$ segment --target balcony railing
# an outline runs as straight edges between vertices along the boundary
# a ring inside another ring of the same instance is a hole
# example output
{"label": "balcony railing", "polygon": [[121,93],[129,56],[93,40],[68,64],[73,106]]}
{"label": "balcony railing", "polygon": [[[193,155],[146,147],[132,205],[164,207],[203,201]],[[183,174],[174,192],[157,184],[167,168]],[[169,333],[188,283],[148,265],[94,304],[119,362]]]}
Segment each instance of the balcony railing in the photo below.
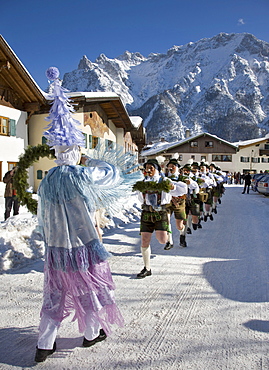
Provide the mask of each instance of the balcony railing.
{"label": "balcony railing", "polygon": [[259,156],[265,155],[269,156],[269,149],[260,149],[259,152]]}

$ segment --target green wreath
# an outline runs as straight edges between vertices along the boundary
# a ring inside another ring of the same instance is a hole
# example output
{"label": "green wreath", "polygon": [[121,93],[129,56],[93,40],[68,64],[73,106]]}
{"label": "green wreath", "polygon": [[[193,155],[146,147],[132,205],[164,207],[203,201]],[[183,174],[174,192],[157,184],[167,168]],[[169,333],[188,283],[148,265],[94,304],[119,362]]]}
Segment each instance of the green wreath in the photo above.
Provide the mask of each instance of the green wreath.
{"label": "green wreath", "polygon": [[29,146],[25,149],[25,153],[20,156],[16,168],[17,166],[14,176],[13,183],[16,190],[18,199],[22,205],[26,205],[28,209],[31,213],[36,214],[37,212],[37,201],[31,197],[33,195],[25,190],[29,187],[28,180],[28,173],[27,169],[35,162],[39,160],[39,158],[47,157],[51,159],[55,158],[54,150],[50,149],[50,147],[46,144],[42,145],[40,144],[36,146]]}
{"label": "green wreath", "polygon": [[160,193],[163,191],[165,192],[169,192],[171,189],[171,181],[167,179],[158,183],[154,181],[139,181],[134,184],[132,189],[133,191],[137,191],[137,190],[144,193],[147,192],[156,192],[156,191]]}

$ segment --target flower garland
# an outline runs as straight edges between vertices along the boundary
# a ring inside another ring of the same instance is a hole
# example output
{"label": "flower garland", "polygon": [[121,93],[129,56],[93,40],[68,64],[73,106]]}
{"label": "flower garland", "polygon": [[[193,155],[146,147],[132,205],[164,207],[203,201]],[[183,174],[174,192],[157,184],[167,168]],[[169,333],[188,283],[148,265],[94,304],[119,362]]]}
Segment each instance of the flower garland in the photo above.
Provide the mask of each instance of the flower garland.
{"label": "flower garland", "polygon": [[160,182],[150,181],[137,181],[133,186],[132,190],[135,191],[139,191],[143,193],[150,192],[156,192],[156,191],[160,193],[163,191],[168,193],[171,189],[171,181],[167,179]]}
{"label": "flower garland", "polygon": [[28,179],[28,174],[27,169],[35,162],[39,160],[39,158],[47,157],[51,159],[55,158],[54,151],[50,149],[50,147],[46,144],[42,145],[40,144],[36,146],[29,146],[25,149],[25,153],[20,156],[16,168],[13,181],[14,187],[16,190],[18,199],[22,205],[26,205],[28,209],[31,213],[36,214],[37,212],[37,201],[32,198],[32,194],[26,191],[29,186],[27,179]]}

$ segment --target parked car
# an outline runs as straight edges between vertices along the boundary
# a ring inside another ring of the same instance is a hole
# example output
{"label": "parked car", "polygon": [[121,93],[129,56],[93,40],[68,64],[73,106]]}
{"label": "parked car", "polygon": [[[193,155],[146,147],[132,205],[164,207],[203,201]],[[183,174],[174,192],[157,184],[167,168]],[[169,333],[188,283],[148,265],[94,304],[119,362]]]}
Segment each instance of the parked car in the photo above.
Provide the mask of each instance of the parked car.
{"label": "parked car", "polygon": [[251,188],[254,192],[258,191],[257,188],[257,184],[259,180],[265,176],[267,175],[263,173],[262,174],[258,173],[259,174],[254,174],[251,181]]}
{"label": "parked car", "polygon": [[265,195],[269,195],[269,176],[268,174],[264,176],[259,180],[258,179],[257,186],[257,190],[258,192],[263,194]]}

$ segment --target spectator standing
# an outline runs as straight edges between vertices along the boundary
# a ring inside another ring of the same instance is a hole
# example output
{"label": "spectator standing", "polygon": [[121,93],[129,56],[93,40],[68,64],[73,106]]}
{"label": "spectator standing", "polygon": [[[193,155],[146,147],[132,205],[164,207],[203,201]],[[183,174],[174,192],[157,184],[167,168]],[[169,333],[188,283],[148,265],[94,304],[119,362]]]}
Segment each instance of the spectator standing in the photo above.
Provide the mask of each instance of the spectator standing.
{"label": "spectator standing", "polygon": [[249,188],[251,184],[251,176],[249,172],[247,172],[247,173],[244,177],[244,189],[242,193],[243,195],[247,190],[247,194],[249,194]]}
{"label": "spectator standing", "polygon": [[7,220],[10,216],[13,207],[13,214],[14,216],[19,214],[19,208],[20,206],[19,201],[16,194],[16,190],[13,185],[13,180],[16,169],[16,167],[13,167],[13,169],[7,172],[3,178],[3,182],[6,184],[4,196],[5,200],[5,210],[4,219]]}

